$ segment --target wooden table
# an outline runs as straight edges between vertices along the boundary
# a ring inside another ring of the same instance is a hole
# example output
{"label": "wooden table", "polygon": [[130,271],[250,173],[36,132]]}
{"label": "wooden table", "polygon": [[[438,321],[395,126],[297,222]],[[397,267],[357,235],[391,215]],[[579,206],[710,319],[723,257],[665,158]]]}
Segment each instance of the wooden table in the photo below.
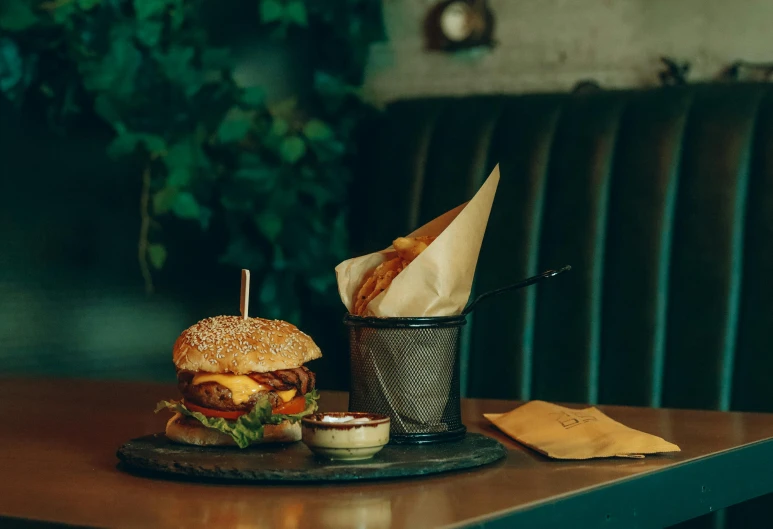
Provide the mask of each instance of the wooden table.
{"label": "wooden table", "polygon": [[[682,446],[682,453],[636,460],[616,459],[575,462],[552,461],[512,442],[488,426],[481,413],[512,410],[514,402],[470,399],[462,405],[467,428],[499,438],[510,449],[506,460],[476,470],[416,479],[314,486],[278,486],[200,483],[150,479],[129,474],[117,469],[116,448],[130,438],[161,431],[167,416],[151,412],[157,400],[176,396],[175,387],[157,384],[63,380],[0,380],[0,516],[85,525],[129,527],[313,528],[461,527],[471,525],[490,527],[592,527],[665,526],[773,491],[773,415],[612,407],[602,407],[610,416],[634,428],[657,434]],[[323,393],[322,409],[345,409],[346,394]]]}

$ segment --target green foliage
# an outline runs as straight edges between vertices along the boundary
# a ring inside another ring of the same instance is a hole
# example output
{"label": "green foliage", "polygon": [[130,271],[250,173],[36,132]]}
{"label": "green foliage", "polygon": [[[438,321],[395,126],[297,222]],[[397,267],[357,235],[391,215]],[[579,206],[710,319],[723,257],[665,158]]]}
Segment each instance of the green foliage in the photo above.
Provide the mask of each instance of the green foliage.
{"label": "green foliage", "polygon": [[163,245],[159,244],[151,244],[148,248],[148,254],[151,264],[157,269],[161,269],[164,265],[167,255],[166,249]]}
{"label": "green foliage", "polygon": [[32,2],[21,0],[4,0],[0,5],[0,29],[11,31],[22,31],[33,26],[38,23],[38,19],[32,7]]}
{"label": "green foliage", "polygon": [[25,71],[25,65],[19,49],[15,42],[6,38],[0,38],[0,91],[4,92],[10,100],[17,101],[26,89],[29,82],[29,70]]}
{"label": "green foliage", "polygon": [[264,104],[265,100],[265,91],[260,87],[247,87],[244,91],[242,98],[242,102],[247,106],[259,108]]}
{"label": "green foliage", "polygon": [[221,122],[217,132],[217,137],[221,143],[225,143],[238,142],[245,138],[252,127],[252,123],[248,113],[236,107],[231,109]]}
{"label": "green foliage", "polygon": [[85,60],[79,64],[82,77],[83,85],[88,91],[98,94],[110,94],[117,98],[127,98],[132,96],[134,92],[135,78],[142,61],[142,56],[132,41],[130,36],[123,36],[115,35],[116,39],[112,43],[107,54],[100,60]]}
{"label": "green foliage", "polygon": [[331,128],[323,122],[317,119],[312,119],[304,125],[303,132],[304,134],[309,140],[314,141],[324,142],[331,139],[334,134]]}
{"label": "green foliage", "polygon": [[78,6],[81,9],[87,11],[100,4],[101,0],[77,0]]}
{"label": "green foliage", "polygon": [[185,219],[198,219],[201,212],[200,205],[192,193],[185,191],[175,193],[175,196],[171,207],[174,214],[180,218]]}
{"label": "green foliage", "polygon": [[175,0],[134,0],[133,3],[136,17],[140,20],[145,20],[150,18],[163,16],[169,7],[176,7],[181,3]]}
{"label": "green foliage", "polygon": [[153,203],[153,212],[157,215],[162,215],[169,212],[172,208],[175,202],[177,193],[177,188],[169,186],[171,187],[166,187],[156,192],[152,197]]}
{"label": "green foliage", "polygon": [[302,27],[307,27],[309,23],[306,3],[302,0],[289,0],[285,1],[277,0],[263,0],[260,4],[260,18],[263,23],[268,23],[279,22],[286,26],[289,25],[296,25]]}
{"label": "green foliage", "polygon": [[260,16],[263,23],[270,23],[283,19],[284,7],[281,1],[277,0],[265,0],[260,3]]}
{"label": "green foliage", "polygon": [[108,147],[108,155],[113,158],[118,158],[133,154],[139,146],[143,146],[150,154],[156,154],[164,150],[165,144],[164,139],[156,135],[140,133],[125,133],[118,136],[112,141]]}
{"label": "green foliage", "polygon": [[261,86],[239,86],[234,75],[236,63],[227,44],[212,44],[218,25],[210,15],[234,8],[233,4],[210,0],[1,0],[0,5],[0,91],[24,109],[43,106],[52,126],[62,132],[78,114],[91,115],[106,123],[113,132],[106,153],[120,164],[133,163],[144,182],[143,205],[147,235],[139,242],[154,270],[167,265],[167,250],[161,230],[171,217],[195,223],[203,229],[215,222],[228,236],[220,262],[252,270],[262,316],[298,319],[300,298],[309,291],[319,300],[336,303],[333,266],[347,256],[346,205],[353,127],[369,108],[358,95],[368,44],[381,36],[380,3],[369,0],[257,0],[253,35],[284,40],[291,47],[306,46],[308,77],[315,79],[311,95],[303,86],[303,97],[270,102]]}
{"label": "green foliage", "polygon": [[308,21],[306,8],[302,0],[290,0],[285,7],[285,17],[287,21],[304,27],[308,25]]}
{"label": "green foliage", "polygon": [[303,157],[306,151],[306,146],[303,140],[297,136],[291,136],[283,139],[280,145],[280,154],[282,159],[289,164],[295,164]]}

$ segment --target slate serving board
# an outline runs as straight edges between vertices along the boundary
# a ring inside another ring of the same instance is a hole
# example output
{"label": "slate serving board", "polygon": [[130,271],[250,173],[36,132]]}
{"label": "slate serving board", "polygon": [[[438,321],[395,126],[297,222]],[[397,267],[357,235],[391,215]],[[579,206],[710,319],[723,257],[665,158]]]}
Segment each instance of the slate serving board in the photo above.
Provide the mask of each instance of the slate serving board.
{"label": "slate serving board", "polygon": [[228,447],[198,447],[172,443],[162,433],[130,440],[118,449],[117,456],[127,467],[189,478],[254,481],[293,481],[297,482],[367,480],[425,475],[476,467],[497,461],[505,456],[506,448],[496,440],[480,434],[467,434],[462,440],[426,445],[388,445],[371,459],[360,461],[332,461],[315,456],[302,442],[281,446],[258,446],[244,450]]}

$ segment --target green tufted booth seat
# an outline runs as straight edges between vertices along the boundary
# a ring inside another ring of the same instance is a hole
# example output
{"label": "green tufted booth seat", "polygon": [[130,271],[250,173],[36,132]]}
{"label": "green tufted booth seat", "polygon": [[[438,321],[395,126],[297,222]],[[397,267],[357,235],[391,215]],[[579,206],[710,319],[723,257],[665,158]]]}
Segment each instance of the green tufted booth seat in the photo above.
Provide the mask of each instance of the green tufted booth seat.
{"label": "green tufted booth seat", "polygon": [[470,197],[498,162],[502,176],[477,268],[475,290],[478,294],[550,268],[571,264],[573,271],[536,287],[490,300],[473,313],[462,344],[463,389],[468,396],[731,410],[773,411],[773,280],[773,84],[725,84],[636,91],[508,97],[443,98],[391,103],[380,123],[372,124],[363,149],[352,233],[360,252],[371,251]]}
{"label": "green tufted booth seat", "polygon": [[478,294],[549,268],[571,263],[574,271],[542,285],[486,302],[471,317],[464,355],[467,394],[474,397],[539,398],[567,401],[719,409],[773,410],[773,396],[768,381],[773,358],[773,284],[768,277],[773,270],[773,85],[715,85],[636,92],[607,92],[594,94],[418,100],[393,103],[366,142],[357,196],[361,197],[353,226],[359,252],[371,250],[469,198],[498,161],[502,177],[478,265],[475,289]]}

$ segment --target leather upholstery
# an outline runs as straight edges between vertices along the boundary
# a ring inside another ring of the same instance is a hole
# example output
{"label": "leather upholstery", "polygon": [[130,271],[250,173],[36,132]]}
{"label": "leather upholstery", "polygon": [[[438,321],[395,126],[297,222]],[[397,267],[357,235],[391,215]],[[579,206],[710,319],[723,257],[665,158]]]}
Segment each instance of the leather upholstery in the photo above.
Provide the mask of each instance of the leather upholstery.
{"label": "leather upholstery", "polygon": [[773,410],[773,394],[766,389],[773,348],[773,288],[765,279],[773,263],[773,86],[762,84],[732,84],[576,95],[426,99],[392,103],[379,123],[373,124],[364,142],[353,227],[353,238],[360,252],[376,250],[390,240],[469,198],[498,161],[502,178],[479,261],[474,291],[481,293],[549,268],[571,264],[574,271],[538,286],[487,301],[471,317],[463,347],[463,370],[467,396],[723,409]]}
{"label": "leather upholstery", "polygon": [[[382,249],[388,241],[470,198],[496,163],[500,164],[501,180],[477,268],[475,290],[479,294],[548,269],[571,263],[573,271],[535,287],[488,300],[471,315],[461,345],[463,392],[468,396],[696,408],[772,411],[773,335],[773,282],[766,277],[773,269],[773,84],[698,85],[638,92],[413,100],[390,104],[381,122],[372,124],[364,140],[354,204],[353,240],[360,253]],[[769,495],[683,524],[681,528],[728,527],[768,527]]]}

